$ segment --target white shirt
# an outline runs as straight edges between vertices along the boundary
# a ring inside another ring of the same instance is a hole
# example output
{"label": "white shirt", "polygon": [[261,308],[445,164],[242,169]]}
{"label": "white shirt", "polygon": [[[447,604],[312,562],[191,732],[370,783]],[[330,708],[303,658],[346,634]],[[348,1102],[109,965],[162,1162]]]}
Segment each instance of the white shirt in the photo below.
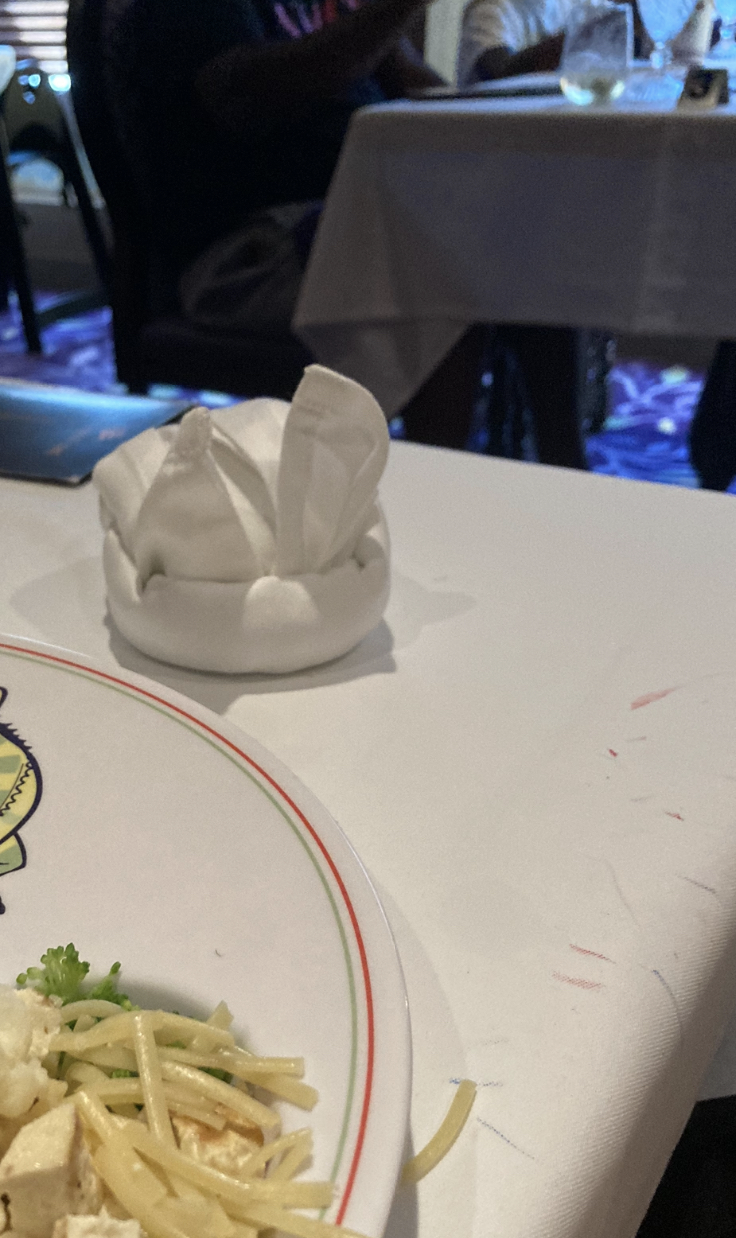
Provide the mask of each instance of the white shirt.
{"label": "white shirt", "polygon": [[489,48],[506,47],[513,53],[523,50],[564,29],[575,9],[580,8],[580,0],[469,0],[463,15],[458,56],[458,81],[461,85],[469,83],[474,77],[473,70],[478,57]]}

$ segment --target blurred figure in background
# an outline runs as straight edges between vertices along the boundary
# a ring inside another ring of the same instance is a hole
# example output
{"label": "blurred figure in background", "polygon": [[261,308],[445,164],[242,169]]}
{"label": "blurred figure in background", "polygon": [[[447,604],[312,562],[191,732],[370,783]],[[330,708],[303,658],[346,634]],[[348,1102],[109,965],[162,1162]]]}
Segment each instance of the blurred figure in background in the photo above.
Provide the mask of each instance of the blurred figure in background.
{"label": "blurred figure in background", "polygon": [[[409,89],[441,82],[404,35],[408,21],[425,7],[423,0],[237,0],[105,0],[104,13],[105,79],[119,135],[135,175],[156,251],[162,265],[161,278],[173,297],[182,274],[210,246],[241,231],[244,258],[248,257],[251,226],[254,250],[267,268],[269,255],[276,273],[286,260],[284,241],[295,236],[292,257],[304,258],[315,202],[324,198],[352,112],[359,106],[399,96]],[[255,324],[266,303],[258,296],[252,308],[242,307],[244,317]],[[190,290],[191,313],[197,314],[197,294]],[[210,274],[217,270],[217,252],[210,263]],[[232,244],[224,248],[233,268]],[[284,311],[283,270],[279,288]],[[287,205],[287,213],[268,214]]]}
{"label": "blurred figure in background", "polygon": [[[559,67],[565,29],[574,11],[581,7],[581,0],[469,0],[463,15],[458,56],[458,81],[462,85],[532,72],[553,72]],[[715,13],[713,0],[697,0],[691,17],[672,46],[675,61],[683,64],[700,62],[710,49]],[[648,57],[653,45],[643,25],[635,0],[626,0],[632,5],[634,20],[634,53],[636,60]]]}
{"label": "blurred figure in background", "polygon": [[[153,283],[160,291],[160,313],[176,305],[197,324],[234,331],[288,330],[317,218],[354,109],[442,82],[405,37],[406,26],[424,8],[425,0],[152,0],[104,0],[104,74],[118,136],[134,174],[152,242]],[[561,328],[508,327],[505,341],[513,348],[525,385],[542,461],[583,468],[587,466],[577,405],[578,365],[574,333]],[[461,448],[467,441],[487,347],[489,329],[480,324],[469,331],[402,412],[408,439]]]}
{"label": "blurred figure in background", "polygon": [[566,25],[574,10],[579,7],[579,0],[470,0],[464,10],[458,56],[458,80],[461,85],[508,76],[541,71],[554,71],[559,64]]}

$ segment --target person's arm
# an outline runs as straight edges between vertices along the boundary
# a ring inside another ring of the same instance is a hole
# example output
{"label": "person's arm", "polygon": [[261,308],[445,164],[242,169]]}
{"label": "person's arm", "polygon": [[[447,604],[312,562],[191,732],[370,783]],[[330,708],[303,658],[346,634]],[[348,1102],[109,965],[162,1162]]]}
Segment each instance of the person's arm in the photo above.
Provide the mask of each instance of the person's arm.
{"label": "person's arm", "polygon": [[408,38],[404,36],[376,67],[375,76],[387,98],[403,98],[407,93],[438,85],[446,85],[445,79],[430,66],[426,62]]}
{"label": "person's arm", "polygon": [[[564,30],[538,41],[540,42],[514,53],[509,47],[500,44],[487,47],[476,59],[472,71],[472,78],[477,81],[490,80],[535,72],[553,72],[558,69],[564,42]],[[635,55],[648,57],[652,44],[641,21],[636,0],[623,0],[631,4],[634,17]]]}
{"label": "person's arm", "polygon": [[218,122],[236,130],[257,111],[282,110],[312,101],[327,100],[337,95],[359,77],[372,73],[393,49],[410,18],[428,0],[371,0],[371,2],[314,32],[297,39],[266,43],[237,45],[210,60],[197,75],[196,88],[206,108]]}
{"label": "person's arm", "polygon": [[490,80],[539,71],[550,72],[558,69],[564,38],[564,31],[550,36],[535,45],[514,53],[507,47],[491,47],[482,52],[475,62],[473,74],[476,81]]}

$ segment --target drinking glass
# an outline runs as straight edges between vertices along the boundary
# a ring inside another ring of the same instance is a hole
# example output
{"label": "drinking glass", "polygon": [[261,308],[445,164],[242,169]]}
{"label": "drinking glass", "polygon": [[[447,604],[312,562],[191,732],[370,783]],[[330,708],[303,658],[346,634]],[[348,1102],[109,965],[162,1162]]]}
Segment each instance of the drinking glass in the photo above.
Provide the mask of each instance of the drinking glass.
{"label": "drinking glass", "polygon": [[736,57],[736,0],[717,0],[717,12],[721,19],[721,25],[719,42],[714,49],[714,54],[717,59]]}
{"label": "drinking glass", "polygon": [[631,63],[633,44],[633,14],[629,4],[603,3],[585,5],[572,19],[566,30],[560,69],[560,84],[565,96],[577,105],[606,104],[618,98],[624,90]]}
{"label": "drinking glass", "polygon": [[695,0],[638,0],[638,7],[641,18],[654,44],[650,59],[651,68],[658,74],[663,75],[672,58],[672,43],[685,25],[695,5]]}

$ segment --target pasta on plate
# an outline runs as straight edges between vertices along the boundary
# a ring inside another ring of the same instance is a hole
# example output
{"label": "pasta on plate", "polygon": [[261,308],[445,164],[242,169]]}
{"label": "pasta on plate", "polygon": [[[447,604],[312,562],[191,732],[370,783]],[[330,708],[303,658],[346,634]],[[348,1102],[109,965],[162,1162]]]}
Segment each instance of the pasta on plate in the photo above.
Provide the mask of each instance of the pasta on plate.
{"label": "pasta on plate", "polygon": [[[5,1238],[241,1238],[257,1238],[264,1230],[302,1238],[350,1238],[351,1231],[322,1219],[335,1196],[332,1182],[301,1180],[298,1175],[311,1161],[313,1140],[310,1128],[283,1132],[276,1101],[285,1101],[308,1111],[318,1102],[318,1092],[305,1082],[302,1058],[259,1056],[236,1044],[229,1008],[221,1002],[206,1021],[160,1010],[140,1009],[117,990],[118,963],[96,987],[84,987],[89,966],[71,945],[46,952],[39,967],[18,976],[18,988],[0,985],[0,1233]],[[473,1104],[475,1085],[463,1079],[436,1135],[404,1168],[403,1182],[414,1184],[439,1162],[457,1139]]]}
{"label": "pasta on plate", "polygon": [[303,1059],[258,1056],[237,1045],[230,1029],[232,1017],[222,1002],[206,1022],[161,1010],[139,1010],[117,991],[115,966],[101,997],[94,990],[73,1000],[48,973],[80,964],[73,946],[44,955],[45,970],[31,969],[18,980],[35,988],[0,987],[0,1231],[29,1238],[140,1238],[254,1238],[265,1229],[306,1238],[337,1238],[350,1232],[318,1217],[334,1200],[332,1183],[297,1180],[296,1175],[311,1161],[312,1135],[308,1128],[283,1133],[275,1101],[280,1099],[310,1111],[319,1097],[303,1079]]}

